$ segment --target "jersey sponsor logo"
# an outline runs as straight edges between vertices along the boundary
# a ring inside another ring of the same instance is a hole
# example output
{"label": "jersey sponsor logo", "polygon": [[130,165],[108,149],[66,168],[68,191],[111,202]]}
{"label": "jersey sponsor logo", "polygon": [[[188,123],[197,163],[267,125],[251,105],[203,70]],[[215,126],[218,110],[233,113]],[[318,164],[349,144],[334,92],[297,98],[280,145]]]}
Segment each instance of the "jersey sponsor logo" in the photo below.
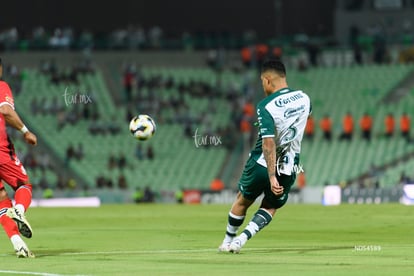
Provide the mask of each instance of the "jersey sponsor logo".
{"label": "jersey sponsor logo", "polygon": [[277,98],[275,102],[276,106],[280,107],[284,107],[285,105],[295,101],[304,97],[303,96],[301,93],[296,93],[296,94],[286,97],[281,97]]}
{"label": "jersey sponsor logo", "polygon": [[269,130],[266,128],[261,128],[260,131],[261,134],[263,134],[267,132]]}
{"label": "jersey sponsor logo", "polygon": [[305,107],[306,106],[302,105],[296,108],[289,108],[284,112],[284,116],[286,120],[287,119],[298,115],[304,112],[305,111]]}

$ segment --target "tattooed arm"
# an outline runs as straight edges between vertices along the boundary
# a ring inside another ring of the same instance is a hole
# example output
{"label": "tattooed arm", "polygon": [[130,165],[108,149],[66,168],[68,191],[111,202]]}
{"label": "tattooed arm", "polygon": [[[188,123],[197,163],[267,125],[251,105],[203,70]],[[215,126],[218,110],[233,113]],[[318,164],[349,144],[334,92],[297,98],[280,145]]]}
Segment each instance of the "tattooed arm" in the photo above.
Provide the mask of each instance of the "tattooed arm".
{"label": "tattooed arm", "polygon": [[269,178],[270,183],[271,187],[271,191],[276,195],[281,195],[283,192],[283,186],[280,186],[276,177],[276,145],[273,137],[265,137],[267,138],[263,138],[262,149],[265,160],[266,161]]}

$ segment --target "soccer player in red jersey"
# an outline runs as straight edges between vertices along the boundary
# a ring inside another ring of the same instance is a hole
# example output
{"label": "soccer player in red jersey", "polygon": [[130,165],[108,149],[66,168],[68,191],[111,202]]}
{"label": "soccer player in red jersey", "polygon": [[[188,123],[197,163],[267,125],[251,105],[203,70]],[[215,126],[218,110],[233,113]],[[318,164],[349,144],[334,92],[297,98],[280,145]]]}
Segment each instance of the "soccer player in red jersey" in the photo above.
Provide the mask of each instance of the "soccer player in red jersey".
{"label": "soccer player in red jersey", "polygon": [[[31,203],[32,195],[32,186],[23,165],[18,158],[15,153],[14,147],[6,131],[6,124],[20,131],[28,144],[37,145],[37,138],[24,124],[15,110],[13,96],[10,88],[7,83],[1,80],[3,72],[2,62],[0,57],[0,181],[0,210],[0,223],[11,241],[18,257],[35,257],[20,236],[21,234],[29,239],[32,235],[32,230],[30,225],[25,217],[25,213]],[[11,186],[15,192],[15,206],[13,207],[12,202],[5,189],[3,182]]]}

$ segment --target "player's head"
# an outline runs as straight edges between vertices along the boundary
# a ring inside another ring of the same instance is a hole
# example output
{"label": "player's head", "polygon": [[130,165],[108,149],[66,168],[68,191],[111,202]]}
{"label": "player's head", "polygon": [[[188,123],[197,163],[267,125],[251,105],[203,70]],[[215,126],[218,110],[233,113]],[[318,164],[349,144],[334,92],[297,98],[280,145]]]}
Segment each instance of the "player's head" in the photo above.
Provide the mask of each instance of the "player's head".
{"label": "player's head", "polygon": [[263,89],[266,95],[268,95],[282,88],[287,87],[286,78],[286,70],[284,64],[280,60],[276,59],[266,60],[262,65],[261,70],[261,77]]}

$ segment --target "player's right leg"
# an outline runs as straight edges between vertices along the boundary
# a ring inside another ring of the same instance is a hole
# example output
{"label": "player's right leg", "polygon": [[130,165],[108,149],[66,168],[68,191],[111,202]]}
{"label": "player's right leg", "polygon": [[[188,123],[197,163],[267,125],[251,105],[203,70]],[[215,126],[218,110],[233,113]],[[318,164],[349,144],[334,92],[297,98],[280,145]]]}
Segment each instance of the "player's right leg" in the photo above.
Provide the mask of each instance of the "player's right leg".
{"label": "player's right leg", "polygon": [[15,235],[11,237],[11,241],[14,247],[15,251],[15,252],[18,258],[34,258],[35,256],[29,249],[26,244],[19,235]]}
{"label": "player's right leg", "polygon": [[239,186],[239,191],[230,211],[228,216],[228,220],[225,237],[222,243],[219,247],[219,251],[230,252],[230,246],[233,240],[236,236],[239,228],[243,223],[247,210],[251,205],[254,201],[262,192],[261,188],[257,189],[254,184],[255,184],[255,167],[257,164],[255,160],[250,157],[246,163],[243,173],[240,178],[238,186]]}
{"label": "player's right leg", "polygon": [[235,201],[229,213],[228,217],[228,221],[225,236],[222,243],[219,247],[219,252],[230,252],[230,246],[233,240],[236,236],[239,228],[243,223],[248,208],[254,201],[249,200],[245,199],[241,193],[239,192]]}

